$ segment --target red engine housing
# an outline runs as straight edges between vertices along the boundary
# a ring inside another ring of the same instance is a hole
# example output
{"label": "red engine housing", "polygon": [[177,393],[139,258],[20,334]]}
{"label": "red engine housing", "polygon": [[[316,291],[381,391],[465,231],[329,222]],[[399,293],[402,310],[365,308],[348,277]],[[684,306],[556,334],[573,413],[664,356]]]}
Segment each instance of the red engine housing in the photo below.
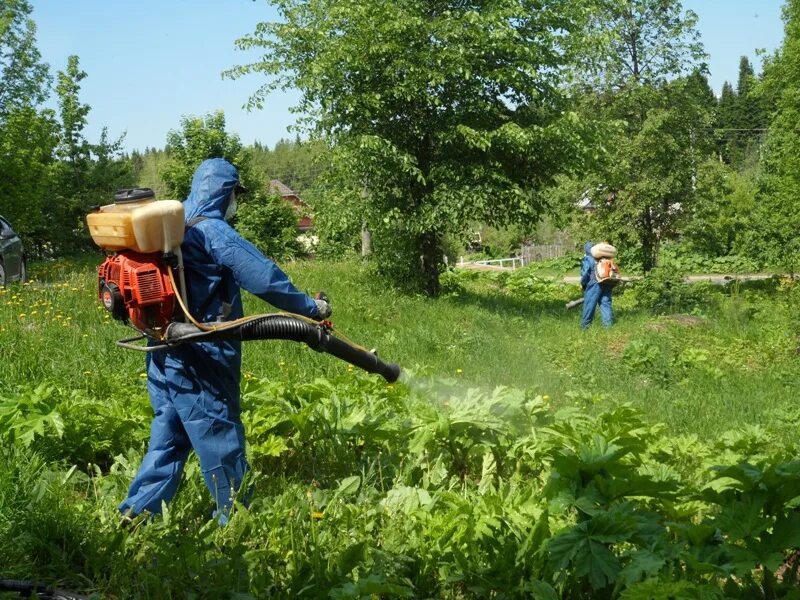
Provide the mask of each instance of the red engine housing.
{"label": "red engine housing", "polygon": [[110,311],[115,318],[130,323],[138,329],[143,331],[164,329],[173,319],[177,304],[176,294],[169,277],[169,268],[160,254],[143,254],[130,251],[122,251],[108,257],[98,268],[98,287],[99,299],[106,309]]}

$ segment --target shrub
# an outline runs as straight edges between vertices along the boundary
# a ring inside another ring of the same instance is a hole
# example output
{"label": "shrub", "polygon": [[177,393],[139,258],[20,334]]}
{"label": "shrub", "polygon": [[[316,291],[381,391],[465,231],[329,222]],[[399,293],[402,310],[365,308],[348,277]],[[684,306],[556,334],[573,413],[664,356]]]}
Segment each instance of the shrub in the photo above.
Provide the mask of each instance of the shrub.
{"label": "shrub", "polygon": [[636,306],[650,311],[655,314],[666,314],[678,312],[698,313],[708,309],[714,302],[710,285],[705,283],[690,284],[685,282],[682,277],[672,269],[661,267],[657,267],[651,271],[641,280],[636,282],[633,288]]}
{"label": "shrub", "polygon": [[762,266],[754,257],[741,255],[709,256],[690,251],[684,246],[680,245],[666,246],[661,252],[659,258],[659,266],[666,266],[681,273],[750,273],[758,271]]}
{"label": "shrub", "polygon": [[243,236],[252,242],[265,254],[277,260],[295,257],[303,253],[297,238],[297,215],[294,207],[277,195],[265,196],[257,194],[251,198],[247,198],[241,203],[236,219],[236,228]]}

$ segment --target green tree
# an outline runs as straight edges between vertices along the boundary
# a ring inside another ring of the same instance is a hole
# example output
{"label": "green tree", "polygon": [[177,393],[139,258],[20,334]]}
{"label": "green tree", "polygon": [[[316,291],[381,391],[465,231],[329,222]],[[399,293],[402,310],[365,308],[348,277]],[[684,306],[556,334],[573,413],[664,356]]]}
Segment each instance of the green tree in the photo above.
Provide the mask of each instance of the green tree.
{"label": "green tree", "polygon": [[107,129],[103,129],[98,144],[89,143],[84,134],[91,108],[80,100],[81,83],[88,75],[80,68],[78,56],[68,56],[66,69],[57,74],[56,92],[60,119],[59,143],[56,149],[57,160],[53,168],[49,201],[53,205],[46,215],[50,252],[57,254],[68,254],[92,247],[85,225],[85,216],[92,206],[108,203],[116,189],[132,185],[132,172],[129,159],[121,154],[122,138],[113,141],[109,140]]}
{"label": "green tree", "polygon": [[134,171],[134,177],[137,186],[152,188],[158,198],[168,198],[170,194],[161,174],[165,171],[169,158],[166,151],[148,147],[142,152],[133,151],[131,155],[132,167]]}
{"label": "green tree", "polygon": [[765,103],[756,90],[757,79],[752,66],[747,56],[741,56],[736,89],[728,82],[724,84],[718,106],[717,128],[720,142],[719,147],[721,155],[726,162],[738,168],[743,168],[745,160],[757,153],[764,137],[763,130],[766,126],[766,116]]}
{"label": "green tree", "polygon": [[[240,198],[238,213],[234,223],[237,229],[263,251],[277,259],[295,255],[299,250],[296,240],[297,234],[297,218],[291,206],[281,199],[273,198],[267,193],[263,176],[254,166],[252,152],[242,146],[238,135],[227,132],[224,114],[220,111],[203,117],[188,117],[181,119],[181,130],[171,130],[168,135],[166,149],[167,160],[160,172],[166,191],[171,197],[183,200],[189,195],[193,173],[202,161],[211,158],[224,158],[238,168],[241,182],[249,189],[249,193]],[[154,151],[145,155],[156,157],[160,154]]]}
{"label": "green tree", "polygon": [[608,239],[621,247],[628,260],[636,259],[647,272],[656,265],[659,249],[664,241],[677,237],[695,199],[698,167],[710,155],[713,145],[709,132],[712,116],[697,100],[687,79],[683,78],[659,88],[641,87],[634,96],[640,104],[647,106],[646,116],[639,126],[619,129],[608,141],[612,158],[590,187],[597,210],[590,220],[590,235],[596,239]]}
{"label": "green tree", "polygon": [[48,246],[50,235],[46,218],[52,207],[49,195],[52,189],[52,178],[55,148],[58,142],[58,125],[51,111],[39,111],[32,107],[14,110],[3,118],[0,134],[0,195],[3,215],[10,220],[20,235],[24,238],[28,255],[37,256],[49,252]]}
{"label": "green tree", "polygon": [[327,149],[326,144],[319,140],[305,140],[307,141],[281,139],[275,145],[273,149],[266,148],[257,143],[252,147],[253,161],[253,168],[262,173],[266,180],[277,179],[302,196],[312,189],[324,165]]}
{"label": "green tree", "polygon": [[34,254],[45,246],[47,229],[45,219],[54,149],[57,142],[57,127],[52,110],[38,108],[49,93],[50,76],[36,46],[36,25],[30,17],[32,9],[27,0],[5,0],[0,5],[0,194],[3,215],[10,219],[19,233],[25,238],[28,251]]}
{"label": "green tree", "polygon": [[250,157],[243,147],[238,135],[226,132],[225,116],[221,110],[202,117],[185,117],[181,120],[180,129],[168,131],[166,149],[168,160],[160,173],[166,187],[167,192],[172,197],[183,201],[190,193],[192,177],[196,169],[202,161],[211,158],[224,158],[236,166],[240,172],[240,177],[247,187],[257,187],[250,166]]}
{"label": "green tree", "polygon": [[134,170],[131,158],[124,153],[122,148],[124,139],[124,135],[114,140],[109,139],[107,128],[105,126],[101,131],[100,139],[90,147],[93,159],[89,176],[88,185],[84,206],[90,206],[106,204],[116,190],[133,186],[135,182]]}
{"label": "green tree", "polygon": [[36,44],[36,26],[31,16],[32,8],[28,0],[4,0],[0,5],[0,120],[14,110],[41,104],[48,97],[50,77],[47,65],[41,61],[41,56]]}
{"label": "green tree", "polygon": [[737,118],[737,97],[732,85],[726,81],[723,85],[717,107],[715,124],[718,140],[718,152],[722,160],[730,164],[732,161],[732,156],[736,151],[736,146],[739,135],[736,130]]}
{"label": "green tree", "polygon": [[90,146],[83,133],[87,123],[87,118],[91,109],[88,105],[81,102],[80,97],[81,82],[87,77],[87,73],[80,69],[78,56],[73,55],[68,57],[66,70],[58,72],[56,88],[61,124],[61,139],[57,153],[60,160],[68,166],[73,185],[76,191],[83,187],[82,177],[87,172],[90,159]]}
{"label": "green tree", "polygon": [[709,83],[706,75],[699,69],[695,69],[687,78],[687,92],[693,96],[700,107],[712,113],[716,111],[718,103],[717,99]]}
{"label": "green tree", "polygon": [[742,174],[713,157],[699,166],[697,178],[695,200],[691,206],[686,225],[682,232],[691,249],[699,254],[711,257],[727,256],[741,252],[745,253],[745,241],[747,233],[754,227],[753,214],[756,207],[757,182],[751,173]]}
{"label": "green tree", "polygon": [[587,61],[584,76],[596,93],[587,95],[584,110],[616,125],[605,141],[609,158],[602,169],[586,181],[583,186],[598,208],[590,222],[589,233],[598,239],[610,239],[625,251],[628,259],[636,258],[647,272],[655,266],[661,242],[676,236],[693,200],[698,166],[710,151],[713,111],[707,83],[702,74],[704,56],[695,27],[697,16],[691,11],[684,11],[678,0],[610,0],[602,3],[593,21],[594,38],[600,40],[592,49],[593,60]]}
{"label": "green tree", "polygon": [[755,128],[761,126],[763,123],[759,102],[753,91],[756,81],[754,70],[747,56],[742,56],[740,61],[736,92],[738,103],[738,124],[740,128]]}
{"label": "green tree", "polygon": [[298,235],[297,226],[298,216],[292,205],[283,199],[280,195],[257,192],[255,196],[242,203],[235,220],[236,228],[242,235],[252,241],[264,254],[277,260],[295,257],[301,253],[301,249],[297,239]]}
{"label": "green tree", "polygon": [[767,124],[764,100],[759,95],[756,90],[757,80],[754,70],[747,56],[741,56],[736,93],[737,111],[735,125],[738,134],[736,138],[741,162],[757,163],[760,159],[759,152],[765,138],[765,134],[763,130]]}
{"label": "green tree", "polygon": [[770,122],[763,166],[764,171],[757,207],[757,217],[758,227],[751,232],[752,248],[772,264],[782,264],[794,271],[797,267],[797,258],[800,251],[800,238],[797,234],[800,229],[800,136],[797,132],[800,121],[800,15],[800,0],[788,0],[784,8],[785,34],[783,45],[767,64],[764,77],[765,93],[776,99],[776,109]]}
{"label": "green tree", "polygon": [[705,57],[699,34],[696,28],[697,16],[692,10],[684,11],[680,0],[600,0],[596,5],[591,22],[593,44],[587,48],[587,57],[591,59],[579,62],[583,74],[594,86],[604,90],[620,91],[629,88],[632,84],[643,85],[663,84],[680,74],[693,72]]}
{"label": "green tree", "polygon": [[55,254],[70,254],[89,244],[82,218],[87,211],[85,199],[91,165],[91,147],[84,134],[90,107],[80,101],[81,82],[88,76],[80,67],[78,56],[68,57],[66,70],[57,73],[56,93],[59,108],[60,126],[59,142],[56,153],[58,160],[53,171],[52,190],[50,194],[52,209],[47,213],[48,229]]}
{"label": "green tree", "polygon": [[234,77],[257,71],[270,79],[251,99],[250,106],[260,107],[268,93],[285,85],[302,91],[298,111],[308,114],[318,133],[330,137],[334,149],[323,202],[317,206],[317,224],[324,222],[322,209],[334,211],[337,223],[346,220],[351,230],[369,226],[380,268],[397,281],[436,295],[443,263],[443,242],[448,233],[462,234],[476,219],[493,225],[536,221],[545,209],[538,191],[558,173],[577,167],[587,157],[578,116],[565,110],[558,88],[578,40],[572,33],[580,28],[583,8],[568,0],[509,0],[499,3],[434,2],[425,0],[359,2],[355,0],[274,0],[282,21],[259,24],[255,32],[237,42],[241,48],[262,48],[266,56],[257,63],[232,69],[226,75]]}

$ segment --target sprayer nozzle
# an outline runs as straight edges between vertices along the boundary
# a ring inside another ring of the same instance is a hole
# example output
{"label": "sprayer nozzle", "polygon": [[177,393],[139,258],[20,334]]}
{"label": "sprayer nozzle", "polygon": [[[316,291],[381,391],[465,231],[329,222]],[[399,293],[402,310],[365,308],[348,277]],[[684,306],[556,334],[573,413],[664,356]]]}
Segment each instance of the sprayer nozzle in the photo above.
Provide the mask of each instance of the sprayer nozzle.
{"label": "sprayer nozzle", "polygon": [[388,383],[394,383],[400,378],[401,374],[401,370],[400,366],[396,363],[387,363],[385,369],[380,373]]}

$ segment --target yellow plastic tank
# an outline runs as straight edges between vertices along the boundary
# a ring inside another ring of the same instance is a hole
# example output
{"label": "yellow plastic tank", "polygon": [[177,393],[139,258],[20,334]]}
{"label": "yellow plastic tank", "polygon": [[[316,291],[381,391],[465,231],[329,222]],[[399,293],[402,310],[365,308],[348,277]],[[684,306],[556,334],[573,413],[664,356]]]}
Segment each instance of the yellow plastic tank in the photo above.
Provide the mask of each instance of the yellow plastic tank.
{"label": "yellow plastic tank", "polygon": [[87,215],[87,224],[93,241],[104,250],[113,251],[128,249],[143,253],[165,252],[180,246],[184,232],[184,210],[181,202],[174,200],[156,201],[152,190],[146,189],[122,190],[115,197],[115,203],[100,207],[98,210]]}

